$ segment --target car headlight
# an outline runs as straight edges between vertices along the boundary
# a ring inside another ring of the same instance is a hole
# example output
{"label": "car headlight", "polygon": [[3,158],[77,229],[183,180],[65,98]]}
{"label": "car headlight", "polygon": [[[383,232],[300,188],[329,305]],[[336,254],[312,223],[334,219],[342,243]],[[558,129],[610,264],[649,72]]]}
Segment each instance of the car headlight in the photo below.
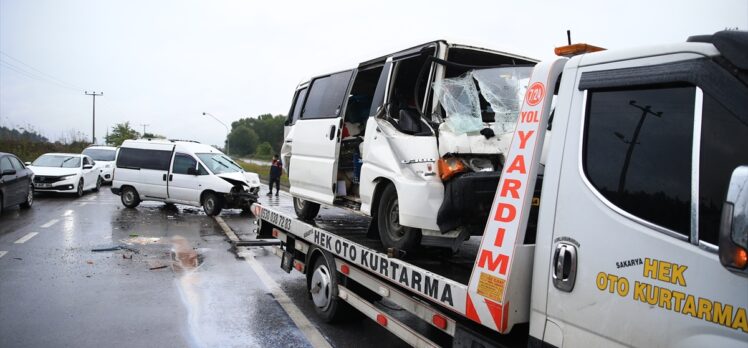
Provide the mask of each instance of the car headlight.
{"label": "car headlight", "polygon": [[62,179],[66,179],[73,176],[75,176],[78,174],[71,174],[67,175],[64,175],[60,177]]}

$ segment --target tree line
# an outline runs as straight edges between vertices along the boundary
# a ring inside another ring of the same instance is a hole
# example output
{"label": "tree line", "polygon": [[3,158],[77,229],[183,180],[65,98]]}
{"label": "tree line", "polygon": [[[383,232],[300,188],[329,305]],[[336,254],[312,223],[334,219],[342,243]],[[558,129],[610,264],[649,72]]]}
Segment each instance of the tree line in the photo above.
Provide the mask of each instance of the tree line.
{"label": "tree line", "polygon": [[228,137],[231,155],[236,156],[250,156],[262,159],[269,159],[274,154],[279,153],[283,142],[283,130],[286,117],[283,115],[262,114],[255,118],[251,117],[242,118],[236,121],[232,122],[231,131]]}

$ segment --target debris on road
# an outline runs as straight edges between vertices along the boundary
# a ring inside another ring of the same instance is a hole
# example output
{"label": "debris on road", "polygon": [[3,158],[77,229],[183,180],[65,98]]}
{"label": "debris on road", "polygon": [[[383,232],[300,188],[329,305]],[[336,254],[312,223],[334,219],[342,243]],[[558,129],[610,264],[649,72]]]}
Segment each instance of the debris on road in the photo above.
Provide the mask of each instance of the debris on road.
{"label": "debris on road", "polygon": [[154,270],[163,269],[169,267],[166,265],[160,265],[162,266],[150,267],[149,270]]}
{"label": "debris on road", "polygon": [[86,263],[90,265],[92,265],[95,263],[91,260],[87,260]]}
{"label": "debris on road", "polygon": [[118,245],[118,246],[103,248],[99,248],[91,249],[92,252],[102,252],[111,251],[124,250],[129,251],[133,253],[138,253],[139,251],[137,250],[124,245]]}

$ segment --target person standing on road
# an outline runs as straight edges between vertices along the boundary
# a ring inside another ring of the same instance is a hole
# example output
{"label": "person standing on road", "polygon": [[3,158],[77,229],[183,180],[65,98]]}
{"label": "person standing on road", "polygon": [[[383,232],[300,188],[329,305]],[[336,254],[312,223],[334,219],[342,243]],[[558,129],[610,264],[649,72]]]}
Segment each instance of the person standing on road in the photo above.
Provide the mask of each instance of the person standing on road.
{"label": "person standing on road", "polygon": [[272,196],[274,182],[276,186],[276,191],[275,196],[279,196],[280,178],[282,174],[283,166],[278,154],[274,154],[272,162],[270,167],[269,180],[269,191],[267,196]]}

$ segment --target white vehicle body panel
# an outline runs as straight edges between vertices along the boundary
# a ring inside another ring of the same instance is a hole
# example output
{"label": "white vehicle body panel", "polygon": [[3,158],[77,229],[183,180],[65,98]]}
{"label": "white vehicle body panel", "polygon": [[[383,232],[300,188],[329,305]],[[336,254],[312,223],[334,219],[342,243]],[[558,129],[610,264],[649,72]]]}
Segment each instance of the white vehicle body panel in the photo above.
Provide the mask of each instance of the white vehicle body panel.
{"label": "white vehicle body panel", "polygon": [[[135,188],[142,200],[149,200],[183,204],[197,206],[201,206],[200,197],[207,190],[213,191],[220,194],[229,194],[236,183],[242,185],[252,190],[259,191],[260,183],[259,177],[256,173],[240,172],[213,174],[214,168],[213,163],[209,164],[203,162],[196,154],[210,153],[223,154],[211,146],[191,142],[149,141],[125,141],[120,149],[127,148],[170,151],[171,155],[168,170],[159,170],[139,168],[116,167],[112,188],[118,190],[125,186],[131,186]],[[178,154],[189,157],[206,170],[207,174],[201,175],[182,174],[174,172],[174,159]]]}
{"label": "white vehicle body panel", "polygon": [[294,132],[292,153],[289,164],[293,166],[296,170],[289,172],[290,190],[291,194],[321,203],[332,204],[335,197],[333,190],[333,185],[336,176],[338,148],[338,134],[341,117],[301,120],[294,126],[298,129]]}
{"label": "white vehicle body panel", "polygon": [[[36,188],[48,192],[73,193],[77,192],[79,180],[83,178],[83,190],[95,189],[99,172],[97,166],[90,157],[81,154],[59,153],[50,153],[44,155],[56,155],[76,157],[80,157],[80,165],[76,168],[49,167],[45,167],[29,165],[28,168],[32,170],[37,177],[52,176],[61,176],[70,175],[61,180],[50,185],[55,186],[62,186],[73,185],[72,189],[51,189],[48,187],[41,187],[39,183],[35,184]],[[84,169],[83,167],[84,157],[94,164],[94,168]]]}

